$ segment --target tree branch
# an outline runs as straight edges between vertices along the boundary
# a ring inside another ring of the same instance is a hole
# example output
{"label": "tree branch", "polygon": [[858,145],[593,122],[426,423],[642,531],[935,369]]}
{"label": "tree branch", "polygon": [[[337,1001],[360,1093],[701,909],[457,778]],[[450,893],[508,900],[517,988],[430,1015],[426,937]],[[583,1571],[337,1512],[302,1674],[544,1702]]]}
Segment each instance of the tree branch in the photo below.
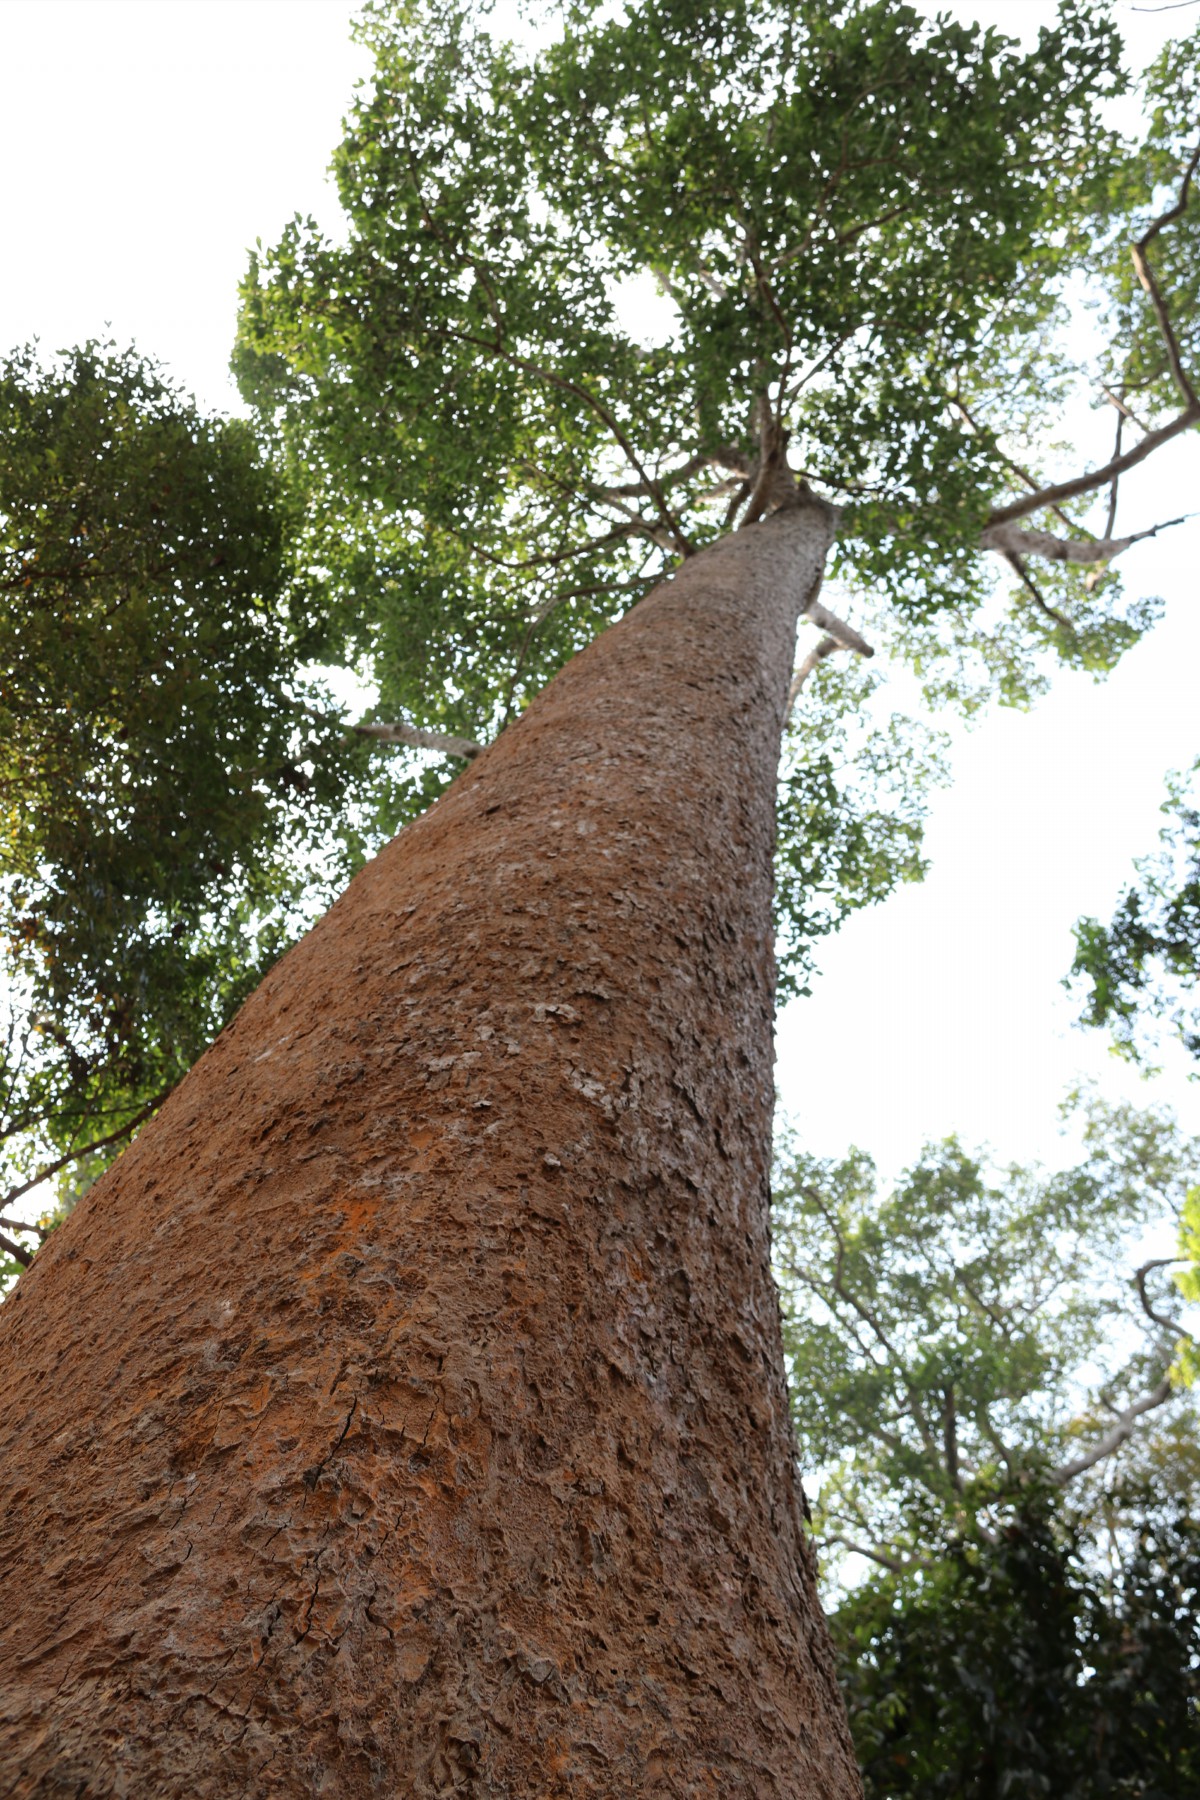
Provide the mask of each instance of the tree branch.
{"label": "tree branch", "polygon": [[1047,486],[989,514],[985,528],[1002,525],[1110,484],[1175,436],[1200,421],[1200,400],[1183,366],[1182,357],[1166,304],[1145,254],[1150,243],[1166,225],[1182,215],[1187,208],[1192,180],[1200,164],[1200,143],[1189,159],[1175,204],[1156,219],[1130,250],[1136,273],[1151,302],[1174,382],[1185,403],[1182,412],[1166,425],[1148,433],[1135,448],[1113,456],[1102,468],[1067,482]]}
{"label": "tree branch", "polygon": [[[1105,526],[1101,535],[1104,540],[1112,540],[1118,503],[1119,485],[1119,477],[1114,477],[1110,486],[1109,502]],[[1113,456],[1117,457],[1121,453],[1125,420],[1125,413],[1118,410]]]}
{"label": "tree branch", "polygon": [[1149,1319],[1172,1337],[1182,1329],[1181,1321],[1176,1317],[1168,1317],[1156,1312],[1150,1301],[1146,1288],[1146,1277],[1152,1270],[1173,1265],[1181,1259],[1175,1258],[1156,1258],[1146,1262],[1136,1270],[1132,1279],[1137,1291],[1142,1309]]}
{"label": "tree branch", "polygon": [[412,747],[429,749],[470,760],[482,752],[484,746],[468,738],[417,727],[402,721],[379,723],[364,722],[349,727],[351,735],[389,743],[399,743]]}
{"label": "tree branch", "polygon": [[17,1200],[74,1162],[97,1151],[108,1148],[129,1136],[167,1099],[173,1089],[167,1088],[150,1101],[126,1123],[98,1139],[72,1149],[58,1158],[41,1166],[35,1174],[22,1184],[8,1191],[0,1203],[5,1210]]}
{"label": "tree branch", "polygon": [[[1025,468],[1001,450],[994,434],[990,433],[994,449],[1003,463],[1033,492],[1040,492],[1042,484]],[[952,402],[976,434],[982,438],[986,428],[979,422],[956,391],[952,397]],[[1050,508],[1072,532],[1078,528],[1059,507]]]}
{"label": "tree branch", "polygon": [[961,1492],[963,1485],[959,1467],[959,1453],[957,1427],[957,1414],[953,1382],[943,1392],[943,1443],[945,1464],[951,1484],[955,1490]]}
{"label": "tree branch", "polygon": [[12,1257],[25,1268],[29,1267],[33,1259],[33,1253],[6,1236],[4,1233],[0,1232],[0,1248]]}
{"label": "tree branch", "polygon": [[1116,1424],[1081,1456],[1051,1472],[1049,1478],[1054,1485],[1061,1486],[1114,1453],[1131,1435],[1140,1416],[1163,1405],[1171,1398],[1173,1391],[1169,1377],[1164,1376],[1155,1388],[1118,1414]]}
{"label": "tree branch", "polygon": [[[699,452],[676,467],[665,471],[657,480],[671,484],[690,478],[712,464],[735,467],[741,473],[745,472],[747,459],[735,452],[728,453],[737,459],[728,465],[724,453]],[[646,479],[598,489],[600,499],[650,497],[651,490]]]}
{"label": "tree branch", "polygon": [[1172,377],[1187,407],[1194,409],[1200,406],[1200,402],[1184,368],[1179,346],[1165,302],[1146,257],[1147,247],[1164,227],[1184,213],[1188,205],[1191,181],[1200,163],[1199,142],[1186,167],[1176,203],[1154,221],[1131,249],[1132,260],[1140,283],[1149,297],[1166,351]]}
{"label": "tree branch", "polygon": [[1125,418],[1134,424],[1145,435],[1149,433],[1150,429],[1128,406],[1123,397],[1119,395],[1101,380],[1098,384],[1105,397],[1118,411]]}
{"label": "tree branch", "polygon": [[1108,537],[1084,540],[1062,540],[1047,532],[1028,527],[1022,528],[1011,522],[986,526],[980,537],[981,547],[995,550],[1006,557],[1033,555],[1049,560],[1088,565],[1109,562],[1136,542],[1153,537],[1161,531],[1184,522],[1195,515],[1184,515],[1139,532],[1116,538]]}
{"label": "tree branch", "polygon": [[818,1534],[818,1542],[839,1544],[854,1553],[864,1556],[898,1575],[902,1575],[915,1566],[924,1567],[928,1566],[924,1559],[916,1557],[903,1561],[883,1551],[851,1539],[840,1533]]}
{"label": "tree branch", "polygon": [[1115,478],[1145,460],[1164,444],[1200,421],[1200,402],[1187,408],[1168,424],[1150,433],[1138,444],[1096,470],[1064,482],[1042,488],[990,513],[985,523],[985,530],[1023,518],[1039,510],[1052,507],[1109,484]]}
{"label": "tree branch", "polygon": [[840,647],[854,651],[861,656],[868,659],[874,656],[873,647],[852,628],[823,605],[818,596],[814,595],[802,610],[801,616],[809,619],[812,623],[835,639]]}
{"label": "tree branch", "polygon": [[1015,573],[1040,610],[1049,618],[1063,629],[1073,632],[1074,628],[1069,619],[1050,604],[1045,598],[1036,584],[1029,575],[1021,558],[1010,551],[1006,550],[999,552]]}

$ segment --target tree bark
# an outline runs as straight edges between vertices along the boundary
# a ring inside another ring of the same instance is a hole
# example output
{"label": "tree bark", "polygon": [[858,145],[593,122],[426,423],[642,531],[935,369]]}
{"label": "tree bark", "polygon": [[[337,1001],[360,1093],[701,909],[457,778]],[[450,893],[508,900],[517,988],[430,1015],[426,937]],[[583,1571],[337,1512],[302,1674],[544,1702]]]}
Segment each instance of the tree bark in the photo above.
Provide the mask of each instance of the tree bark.
{"label": "tree bark", "polygon": [[594,1796],[851,1799],[860,1793],[801,1521],[768,1245],[773,969],[770,905],[775,770],[798,610],[814,591],[832,534],[830,509],[806,500],[696,557],[576,659],[425,815],[397,838],[273,972],[140,1137],[51,1240],[2,1312],[8,1418],[0,1445],[0,1529],[4,1550],[0,1788],[12,1796]]}

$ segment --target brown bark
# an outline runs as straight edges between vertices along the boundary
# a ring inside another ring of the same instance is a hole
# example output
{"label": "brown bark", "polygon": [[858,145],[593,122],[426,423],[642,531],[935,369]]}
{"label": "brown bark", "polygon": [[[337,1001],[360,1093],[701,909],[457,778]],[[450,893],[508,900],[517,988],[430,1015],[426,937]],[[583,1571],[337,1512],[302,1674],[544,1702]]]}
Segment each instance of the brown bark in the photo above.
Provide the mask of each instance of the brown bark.
{"label": "brown bark", "polygon": [[367,867],[320,925],[284,959],[129,1151],[53,1238],[2,1313],[9,1414],[0,1445],[0,1531],[4,1547],[0,1791],[13,1796],[660,1796],[853,1798],[859,1791],[801,1525],[767,1245],[773,963],[769,912],[775,768],[798,610],[817,580],[832,530],[825,509],[805,501],[697,557],[574,661],[430,811]]}

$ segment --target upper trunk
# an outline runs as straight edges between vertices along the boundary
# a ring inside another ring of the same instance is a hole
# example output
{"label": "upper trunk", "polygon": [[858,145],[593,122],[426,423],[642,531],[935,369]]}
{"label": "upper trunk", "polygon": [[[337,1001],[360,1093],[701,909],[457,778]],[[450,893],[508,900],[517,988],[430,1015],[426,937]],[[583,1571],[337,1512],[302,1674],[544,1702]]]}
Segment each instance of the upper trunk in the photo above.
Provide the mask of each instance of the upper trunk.
{"label": "upper trunk", "polygon": [[771,870],[775,771],[797,612],[818,580],[832,531],[826,508],[806,501],[698,556],[576,659],[429,812],[364,869],[328,916],[282,961],[127,1154],[55,1235],[2,1313],[11,1411],[0,1452],[0,1523],[6,1554],[0,1785],[12,1795],[705,1795],[849,1800],[859,1793],[799,1513],[767,1231],[772,1072]]}

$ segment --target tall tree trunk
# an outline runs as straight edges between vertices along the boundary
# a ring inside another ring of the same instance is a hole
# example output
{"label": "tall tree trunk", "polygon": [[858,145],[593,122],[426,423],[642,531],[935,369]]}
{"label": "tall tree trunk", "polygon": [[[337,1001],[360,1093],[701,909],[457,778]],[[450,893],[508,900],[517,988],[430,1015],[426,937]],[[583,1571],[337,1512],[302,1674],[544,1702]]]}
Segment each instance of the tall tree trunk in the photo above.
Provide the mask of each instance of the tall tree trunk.
{"label": "tall tree trunk", "polygon": [[853,1798],[859,1791],[799,1514],[766,1229],[772,1077],[771,865],[775,771],[797,610],[814,590],[832,534],[828,508],[805,501],[699,555],[571,664],[433,808],[366,868],[318,927],[282,961],[139,1139],[55,1236],[2,1312],[9,1413],[0,1453],[3,1548],[0,1788],[13,1796],[655,1796]]}

